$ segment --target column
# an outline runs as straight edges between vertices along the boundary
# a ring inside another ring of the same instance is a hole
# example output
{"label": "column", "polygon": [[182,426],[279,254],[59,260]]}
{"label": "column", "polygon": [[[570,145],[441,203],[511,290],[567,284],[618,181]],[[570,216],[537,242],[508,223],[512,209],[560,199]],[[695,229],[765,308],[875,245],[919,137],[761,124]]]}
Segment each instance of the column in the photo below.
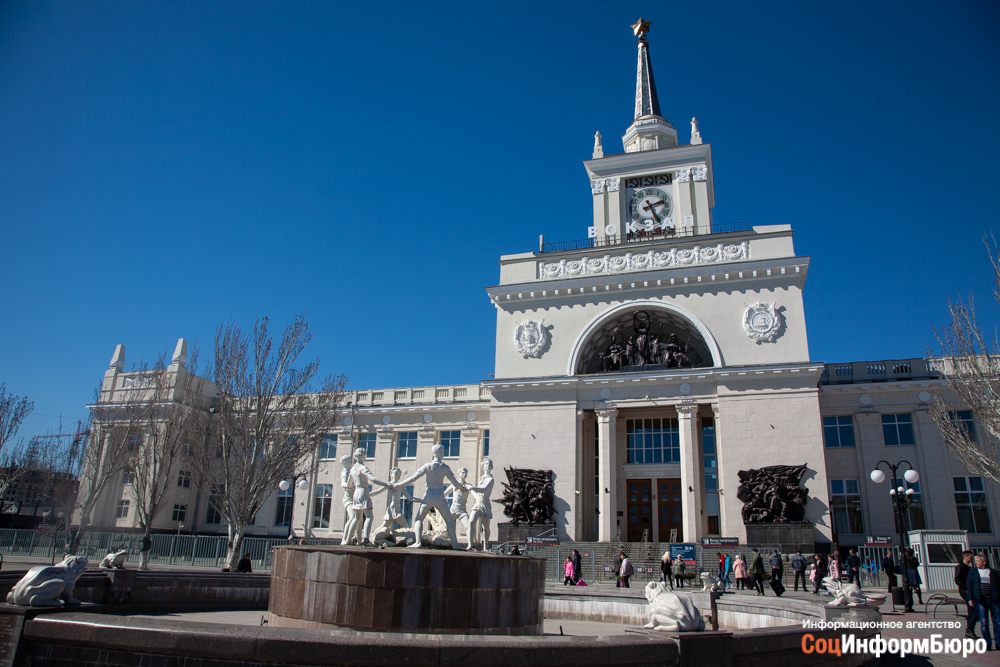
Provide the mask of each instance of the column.
{"label": "column", "polygon": [[679,422],[683,521],[683,541],[689,543],[695,542],[700,538],[702,519],[703,468],[697,434],[697,405],[681,405],[677,406]]}
{"label": "column", "polygon": [[[736,534],[737,527],[731,532],[728,531],[724,478],[723,458],[721,449],[722,435],[720,420],[720,409],[718,404],[712,404],[714,420],[716,460],[719,494],[719,528],[721,536],[731,536]],[[732,491],[732,499],[737,500],[736,491]]]}
{"label": "column", "polygon": [[652,504],[651,519],[652,523],[651,536],[651,542],[659,542],[659,529],[658,506],[659,500],[657,496],[659,491],[658,486],[658,479],[654,477],[650,479],[652,495]]}
{"label": "column", "polygon": [[[577,410],[576,419],[576,439],[575,454],[576,458],[574,492],[574,501],[572,505],[572,511],[576,514],[573,523],[573,530],[571,537],[575,540],[580,540],[582,535],[583,527],[582,519],[584,515],[584,488],[583,481],[584,459],[584,426],[583,428],[585,414],[583,410]],[[567,531],[571,528],[567,524]]]}
{"label": "column", "polygon": [[[369,467],[378,479],[388,482],[391,468],[395,465],[396,454],[393,427],[387,424],[377,427],[376,454],[374,462],[369,462]],[[373,532],[381,523],[377,520],[384,516],[387,506],[387,494],[383,492],[373,498]],[[378,490],[382,487],[373,485],[373,492]]]}
{"label": "column", "polygon": [[600,500],[599,507],[600,515],[598,540],[604,542],[609,542],[615,539],[615,533],[617,525],[616,499],[617,495],[616,483],[617,479],[616,446],[616,418],[618,411],[613,408],[597,410],[599,435],[599,482]]}

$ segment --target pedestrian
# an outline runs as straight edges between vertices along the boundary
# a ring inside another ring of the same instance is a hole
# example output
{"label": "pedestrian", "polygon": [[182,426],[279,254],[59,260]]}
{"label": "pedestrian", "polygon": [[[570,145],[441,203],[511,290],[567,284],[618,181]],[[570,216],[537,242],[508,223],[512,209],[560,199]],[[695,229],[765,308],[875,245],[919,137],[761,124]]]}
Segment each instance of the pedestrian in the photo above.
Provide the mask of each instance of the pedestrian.
{"label": "pedestrian", "polygon": [[511,557],[512,556],[520,556],[521,554],[517,544],[516,545],[515,543],[510,552]]}
{"label": "pedestrian", "polygon": [[753,586],[756,591],[758,596],[764,596],[763,583],[763,577],[765,573],[765,569],[762,557],[756,548],[753,548],[751,556],[750,573],[753,579]]}
{"label": "pedestrian", "polygon": [[[912,548],[907,548],[903,558],[906,576],[906,584],[910,590],[916,593],[918,604],[923,604],[920,587],[922,581],[918,572],[919,562]],[[912,606],[908,611],[913,611]]]}
{"label": "pedestrian", "polygon": [[615,558],[613,569],[616,579],[616,587],[622,587],[621,576],[621,569],[623,558],[623,552],[619,551]]}
{"label": "pedestrian", "polygon": [[574,585],[574,570],[573,561],[571,556],[567,556],[564,563],[564,585]]}
{"label": "pedestrian", "polygon": [[680,555],[678,555],[675,562],[674,576],[676,587],[683,588],[684,586],[684,577],[686,566]]}
{"label": "pedestrian", "polygon": [[[982,637],[985,641],[988,650],[1000,649],[1000,572],[990,567],[985,554],[977,554],[975,558],[975,567],[970,570],[966,584],[968,592],[976,604],[979,618]],[[989,620],[992,614],[993,634],[990,633]]]}
{"label": "pedestrian", "polygon": [[670,556],[669,550],[666,550],[661,558],[660,569],[660,581],[667,583],[672,591],[674,586],[673,580],[672,563]]}
{"label": "pedestrian", "polygon": [[801,551],[797,551],[795,556],[792,557],[791,564],[794,575],[794,591],[797,591],[800,578],[802,582],[803,591],[806,591],[806,559],[802,556]]}
{"label": "pedestrian", "polygon": [[861,560],[857,554],[855,549],[850,549],[849,554],[845,562],[847,567],[848,583],[856,583],[860,588],[861,584],[860,574]]}
{"label": "pedestrian", "polygon": [[733,586],[729,575],[732,570],[732,557],[728,553],[725,557],[723,572],[723,589]]}
{"label": "pedestrian", "polygon": [[830,577],[837,581],[840,581],[841,573],[840,564],[835,552],[834,556],[831,557],[828,564],[829,572],[829,577]]}
{"label": "pedestrian", "polygon": [[738,554],[735,559],[733,566],[733,571],[736,582],[737,590],[746,589],[747,569],[746,563],[741,554]]}
{"label": "pedestrian", "polygon": [[578,585],[582,577],[582,557],[578,550],[574,549],[572,553],[573,571],[573,583]]}
{"label": "pedestrian", "polygon": [[771,587],[774,592],[779,597],[784,593],[783,578],[783,559],[779,551],[776,548],[769,559],[769,564],[771,568]]}
{"label": "pedestrian", "polygon": [[825,554],[815,554],[816,563],[814,575],[814,586],[813,595],[819,595],[819,590],[823,585],[823,579],[829,575],[829,567]]}
{"label": "pedestrian", "polygon": [[244,553],[242,559],[238,563],[237,569],[237,573],[252,573],[251,560],[249,553]]}
{"label": "pedestrian", "polygon": [[621,583],[621,587],[626,588],[630,588],[630,584],[629,581],[634,571],[630,560],[624,551],[620,551],[619,554],[621,558],[620,577]]}
{"label": "pedestrian", "polygon": [[962,562],[955,566],[955,571],[954,580],[958,587],[960,595],[967,605],[967,618],[965,638],[976,639],[975,628],[976,621],[978,617],[978,610],[976,605],[969,593],[967,586],[969,574],[972,568],[973,560],[973,553],[967,550],[962,553],[963,558]]}
{"label": "pedestrian", "polygon": [[880,566],[882,570],[886,575],[888,583],[887,592],[891,594],[893,588],[897,586],[896,566],[893,560],[891,551],[888,551],[881,561]]}

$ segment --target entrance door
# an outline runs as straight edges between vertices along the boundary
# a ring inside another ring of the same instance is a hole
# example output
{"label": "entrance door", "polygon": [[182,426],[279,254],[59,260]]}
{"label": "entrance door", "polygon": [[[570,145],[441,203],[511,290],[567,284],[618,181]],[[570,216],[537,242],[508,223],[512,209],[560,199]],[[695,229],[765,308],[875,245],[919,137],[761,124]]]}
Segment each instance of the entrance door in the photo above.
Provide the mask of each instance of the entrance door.
{"label": "entrance door", "polygon": [[676,529],[676,542],[683,542],[682,493],[680,479],[658,479],[659,522],[659,540],[664,543],[670,540],[672,529]]}
{"label": "entrance door", "polygon": [[627,515],[628,519],[627,541],[632,542],[642,541],[644,529],[647,531],[647,540],[652,541],[652,491],[649,479],[641,480],[635,480],[627,479],[628,499]]}

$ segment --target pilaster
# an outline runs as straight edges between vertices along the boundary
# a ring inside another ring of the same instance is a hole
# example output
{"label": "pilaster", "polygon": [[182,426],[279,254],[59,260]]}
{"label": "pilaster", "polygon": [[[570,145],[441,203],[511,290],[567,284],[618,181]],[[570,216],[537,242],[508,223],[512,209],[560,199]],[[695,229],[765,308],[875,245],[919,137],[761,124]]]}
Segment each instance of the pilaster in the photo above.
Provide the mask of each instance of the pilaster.
{"label": "pilaster", "polygon": [[617,493],[616,418],[619,411],[615,408],[597,409],[599,436],[599,485],[600,497],[599,510],[600,514],[598,540],[604,542],[609,542],[615,539],[617,509],[616,505]]}
{"label": "pilaster", "polygon": [[697,405],[692,405],[677,405],[679,424],[682,494],[683,528],[683,542],[696,542],[700,537],[702,519],[703,469],[697,435]]}
{"label": "pilaster", "polygon": [[[720,510],[719,515],[720,535],[725,536],[735,535],[737,527],[733,527],[730,533],[725,509],[726,501],[725,486],[723,481],[725,477],[725,457],[723,453],[723,431],[721,427],[720,410],[719,405],[716,403],[711,405],[714,421],[716,460]],[[731,497],[736,499],[736,488],[731,493]]]}

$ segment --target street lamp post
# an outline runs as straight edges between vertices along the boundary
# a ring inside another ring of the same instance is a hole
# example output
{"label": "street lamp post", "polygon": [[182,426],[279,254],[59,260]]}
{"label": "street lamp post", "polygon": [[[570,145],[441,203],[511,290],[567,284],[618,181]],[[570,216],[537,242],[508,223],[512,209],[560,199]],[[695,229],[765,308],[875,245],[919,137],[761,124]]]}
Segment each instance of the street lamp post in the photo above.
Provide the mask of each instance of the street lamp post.
{"label": "street lamp post", "polygon": [[[278,486],[281,491],[288,491],[293,485],[304,492],[310,487],[309,482],[305,473],[294,475],[291,481],[287,480],[281,480]],[[294,536],[292,517],[294,513],[294,491],[292,497],[292,509],[289,513],[288,522],[289,526],[288,535],[289,540]]]}
{"label": "street lamp post", "polygon": [[[905,550],[908,545],[908,535],[904,530],[904,517],[914,494],[914,488],[906,489],[903,485],[890,489],[890,495],[893,505],[897,531],[900,545],[900,555],[899,559],[902,566],[903,576],[907,583],[904,590],[905,607],[907,611],[913,611],[912,602],[905,559]],[[886,474],[878,468],[884,463],[891,473],[891,483],[898,479],[897,473],[904,463],[907,467],[902,477],[907,484],[916,484],[920,478],[919,474],[908,460],[902,460],[894,465],[884,460],[880,460],[870,474],[872,481],[879,485],[885,480]]]}

